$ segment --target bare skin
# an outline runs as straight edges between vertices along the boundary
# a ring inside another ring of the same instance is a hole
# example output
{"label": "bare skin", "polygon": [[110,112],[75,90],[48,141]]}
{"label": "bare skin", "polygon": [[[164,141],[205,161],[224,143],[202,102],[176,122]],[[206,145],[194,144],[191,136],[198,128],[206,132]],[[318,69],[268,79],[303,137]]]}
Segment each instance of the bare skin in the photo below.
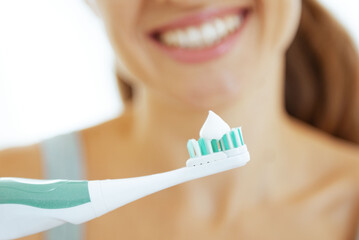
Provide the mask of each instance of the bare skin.
{"label": "bare skin", "polygon": [[[285,113],[283,96],[284,53],[295,33],[300,13],[299,0],[243,1],[176,0],[126,1],[97,0],[99,15],[103,18],[116,53],[125,66],[123,74],[128,76],[136,86],[136,98],[125,110],[121,117],[95,127],[81,131],[84,147],[88,179],[124,178],[156,173],[182,167],[187,159],[186,140],[196,138],[209,109],[213,110],[232,126],[243,126],[244,138],[251,154],[251,162],[245,167],[177,186],[132,203],[86,224],[86,239],[353,239],[359,220],[359,175],[358,146],[332,137],[291,118]],[[239,3],[253,7],[253,15],[239,44],[229,53],[214,61],[198,64],[196,68],[173,61],[150,47],[141,35],[142,31],[194,10],[224,4],[232,5]],[[41,178],[41,157],[36,144],[28,152],[22,149],[0,152],[0,176],[16,176]],[[33,165],[20,170],[24,161]],[[23,239],[42,239],[40,235]]]}

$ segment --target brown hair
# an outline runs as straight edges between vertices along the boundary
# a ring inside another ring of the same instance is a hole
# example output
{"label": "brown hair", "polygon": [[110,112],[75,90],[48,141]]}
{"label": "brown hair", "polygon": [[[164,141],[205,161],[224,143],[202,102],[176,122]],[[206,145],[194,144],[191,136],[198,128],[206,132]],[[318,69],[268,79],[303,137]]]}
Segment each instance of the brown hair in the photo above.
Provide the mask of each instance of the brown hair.
{"label": "brown hair", "polygon": [[[285,99],[285,106],[288,113],[293,116],[334,136],[359,144],[359,58],[355,45],[347,33],[339,23],[321,6],[314,0],[302,0],[302,14],[299,28],[294,40],[288,50],[286,56]],[[126,82],[122,80],[118,73],[117,74],[121,95],[125,103],[130,102],[134,95],[134,89]]]}
{"label": "brown hair", "polygon": [[356,47],[347,33],[339,23],[322,7],[315,0],[303,0],[303,7],[300,25],[295,39],[287,52],[286,66],[285,93],[285,105],[289,114],[324,131],[337,137],[351,141],[359,144],[359,59]]}

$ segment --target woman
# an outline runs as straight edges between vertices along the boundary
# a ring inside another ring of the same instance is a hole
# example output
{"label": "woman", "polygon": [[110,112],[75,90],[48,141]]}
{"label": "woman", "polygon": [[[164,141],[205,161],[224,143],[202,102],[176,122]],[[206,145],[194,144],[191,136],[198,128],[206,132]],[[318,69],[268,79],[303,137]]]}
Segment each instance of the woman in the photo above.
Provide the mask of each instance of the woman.
{"label": "woman", "polygon": [[[227,0],[223,1],[201,0],[166,0],[128,1],[100,0],[90,3],[104,22],[117,57],[121,88],[125,102],[124,113],[118,118],[95,127],[81,131],[78,135],[81,142],[87,168],[86,175],[88,179],[122,178],[164,171],[183,166],[188,157],[185,148],[187,139],[196,138],[209,109],[213,110],[232,126],[243,126],[245,140],[251,154],[251,162],[246,167],[178,186],[130,204],[86,224],[85,239],[354,239],[359,219],[359,164],[358,103],[359,89],[358,56],[352,43],[340,26],[313,0]],[[43,147],[35,145],[25,148],[1,152],[1,176],[42,178]],[[41,239],[39,235],[26,239]]]}

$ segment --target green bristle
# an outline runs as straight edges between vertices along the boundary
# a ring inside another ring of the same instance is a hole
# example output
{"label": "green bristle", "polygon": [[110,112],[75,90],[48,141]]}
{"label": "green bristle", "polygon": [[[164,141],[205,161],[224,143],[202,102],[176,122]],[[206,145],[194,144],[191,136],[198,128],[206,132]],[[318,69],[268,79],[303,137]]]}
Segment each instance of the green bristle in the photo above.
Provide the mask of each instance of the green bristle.
{"label": "green bristle", "polygon": [[242,135],[240,129],[241,128],[237,128],[241,142],[241,145],[244,145]]}
{"label": "green bristle", "polygon": [[198,141],[202,155],[207,155],[208,153],[207,149],[206,148],[205,140],[202,138],[201,137]]}
{"label": "green bristle", "polygon": [[222,138],[225,149],[225,150],[229,150],[230,148],[228,142],[227,136],[225,134]]}
{"label": "green bristle", "polygon": [[214,140],[211,140],[211,145],[214,153],[215,152],[219,152],[218,145],[218,143],[216,139],[212,139]]}
{"label": "green bristle", "polygon": [[190,139],[187,143],[187,146],[189,154],[191,158],[194,158],[195,156],[194,148],[191,142],[191,141]]}
{"label": "green bristle", "polygon": [[238,146],[238,144],[235,137],[235,132],[234,131],[230,131],[230,134],[232,142],[235,148],[239,147]]}

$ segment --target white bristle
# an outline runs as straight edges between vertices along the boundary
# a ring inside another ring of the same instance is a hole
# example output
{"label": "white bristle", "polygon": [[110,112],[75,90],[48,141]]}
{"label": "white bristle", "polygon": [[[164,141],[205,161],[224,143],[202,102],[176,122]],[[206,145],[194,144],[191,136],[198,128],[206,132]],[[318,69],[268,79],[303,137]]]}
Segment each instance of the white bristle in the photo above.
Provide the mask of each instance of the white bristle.
{"label": "white bristle", "polygon": [[195,140],[191,140],[195,153],[196,157],[198,157],[202,155],[201,152],[198,142]]}
{"label": "white bristle", "polygon": [[211,154],[213,153],[212,145],[211,144],[211,140],[207,139],[205,139],[205,142],[208,153]]}
{"label": "white bristle", "polygon": [[232,129],[232,131],[234,131],[235,138],[237,142],[238,146],[241,146],[241,143],[238,131],[237,129]]}
{"label": "white bristle", "polygon": [[225,147],[223,139],[220,139],[219,142],[220,142],[219,146],[222,152],[223,151],[225,150]]}
{"label": "white bristle", "polygon": [[239,128],[240,134],[242,138],[243,143],[244,145],[244,140],[242,132],[242,128],[240,126]]}
{"label": "white bristle", "polygon": [[230,149],[233,149],[234,147],[231,137],[229,133],[226,133],[226,135]]}

